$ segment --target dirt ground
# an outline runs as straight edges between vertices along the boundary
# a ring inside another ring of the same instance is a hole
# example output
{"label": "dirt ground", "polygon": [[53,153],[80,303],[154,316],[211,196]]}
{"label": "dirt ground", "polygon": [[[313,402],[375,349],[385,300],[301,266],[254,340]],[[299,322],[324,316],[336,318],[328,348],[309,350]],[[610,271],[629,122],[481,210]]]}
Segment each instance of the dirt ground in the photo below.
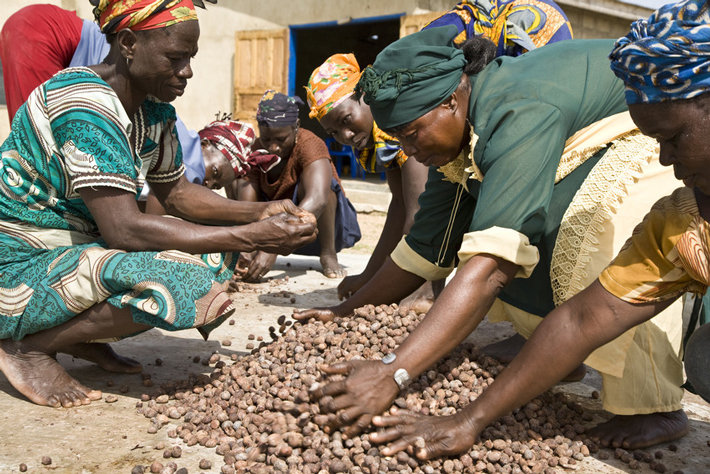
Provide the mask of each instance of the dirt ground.
{"label": "dirt ground", "polygon": [[[127,375],[109,374],[86,362],[60,355],[60,361],[70,374],[92,388],[103,390],[105,398],[88,406],[72,409],[53,409],[34,405],[19,395],[0,375],[0,424],[2,441],[0,445],[0,474],[20,472],[20,463],[27,464],[29,473],[130,473],[135,465],[149,466],[154,461],[165,462],[163,451],[155,448],[160,443],[182,446],[182,457],[172,460],[190,473],[218,473],[223,463],[213,448],[182,445],[181,440],[168,438],[168,432],[177,425],[167,425],[154,434],[147,433],[151,423],[135,409],[142,393],[151,393],[139,374]],[[155,385],[187,378],[190,373],[209,373],[214,369],[201,363],[217,351],[225,361],[234,353],[245,354],[249,334],[268,338],[268,329],[281,314],[290,315],[293,310],[337,304],[336,288],[338,281],[325,278],[319,271],[318,258],[290,257],[278,259],[275,267],[269,274],[270,281],[257,285],[248,285],[233,295],[237,311],[232,318],[235,324],[225,324],[214,331],[208,341],[203,341],[196,330],[175,333],[153,330],[114,344],[116,351],[139,360]],[[679,471],[698,474],[710,472],[710,407],[696,396],[688,395],[684,401],[685,408],[691,419],[691,433],[679,442],[677,452],[670,451],[667,444],[652,448],[652,452],[660,451],[669,473]],[[339,258],[352,275],[361,271],[373,249],[384,221],[384,213],[359,214],[364,239],[356,247],[343,252]],[[600,377],[592,371],[579,383],[561,385],[555,388],[572,394],[594,417],[593,424],[610,416],[602,410],[600,401],[590,395],[600,387]],[[632,470],[611,454],[611,459],[604,461],[589,457],[579,464],[578,473],[651,473],[647,463],[637,470]],[[470,338],[475,343],[481,345],[499,340],[513,333],[509,325],[484,323]],[[212,469],[202,470],[197,466],[202,458],[212,461]],[[51,464],[45,466],[40,462],[45,455],[51,458]]]}

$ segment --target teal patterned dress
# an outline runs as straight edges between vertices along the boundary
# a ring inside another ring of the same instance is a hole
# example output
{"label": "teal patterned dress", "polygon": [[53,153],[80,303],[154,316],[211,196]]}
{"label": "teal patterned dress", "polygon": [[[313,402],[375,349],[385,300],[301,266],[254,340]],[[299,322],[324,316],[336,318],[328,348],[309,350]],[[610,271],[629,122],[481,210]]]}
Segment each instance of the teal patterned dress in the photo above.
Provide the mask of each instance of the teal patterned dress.
{"label": "teal patterned dress", "polygon": [[27,335],[60,325],[98,303],[106,301],[117,307],[129,307],[135,322],[169,330],[199,327],[204,335],[234,311],[226,291],[237,257],[231,253],[195,255],[173,250],[144,252],[128,252],[109,248],[101,238],[95,220],[77,192],[82,188],[113,187],[139,195],[145,182],[173,182],[183,175],[182,154],[174,127],[176,118],[173,106],[147,99],[134,117],[137,153],[131,150],[130,137],[134,127],[113,90],[89,68],[71,68],[61,72],[35,90],[14,117],[11,133],[0,149],[0,339],[21,339]]}

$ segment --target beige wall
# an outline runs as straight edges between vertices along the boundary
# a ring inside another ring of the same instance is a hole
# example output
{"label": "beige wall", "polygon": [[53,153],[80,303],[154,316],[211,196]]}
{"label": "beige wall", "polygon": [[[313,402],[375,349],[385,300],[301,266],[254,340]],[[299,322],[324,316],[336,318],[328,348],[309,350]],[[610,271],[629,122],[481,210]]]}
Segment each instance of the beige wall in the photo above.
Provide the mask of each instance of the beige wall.
{"label": "beige wall", "polygon": [[[200,50],[193,63],[194,78],[189,82],[185,95],[174,102],[180,116],[189,128],[198,129],[213,119],[217,111],[230,112],[233,99],[233,78],[234,32],[238,30],[269,29],[281,27],[270,21],[245,14],[223,6],[208,4],[208,10],[197,9],[201,28]],[[0,0],[0,27],[9,16],[24,6],[39,3],[50,3],[71,10],[77,11],[78,16],[88,19],[92,18],[92,9],[88,0]],[[9,123],[6,108],[0,105],[0,140],[4,140],[9,132]],[[236,0],[223,0],[219,3],[227,5],[237,3]]]}
{"label": "beige wall", "polygon": [[614,0],[556,0],[566,13],[573,29],[574,37],[578,39],[599,38],[618,38],[629,33],[630,23],[640,18],[646,18],[651,14],[652,10]]}
{"label": "beige wall", "polygon": [[[302,0],[298,2],[289,2],[282,0],[219,0],[218,5],[207,4],[207,11],[198,9],[201,27],[200,51],[193,63],[194,77],[189,83],[186,93],[173,104],[189,128],[198,129],[213,119],[217,112],[230,112],[233,104],[233,81],[234,31],[284,28],[293,25],[332,21],[346,21],[351,18],[364,18],[402,13],[409,14],[427,11],[442,11],[451,8],[456,2],[452,0],[365,0],[357,2],[350,0]],[[648,15],[651,11],[612,0],[557,0],[568,14],[577,38],[617,37],[627,33],[630,20]],[[51,3],[77,12],[81,18],[92,18],[91,7],[88,0],[0,0],[0,27],[11,14],[24,6],[35,3]],[[0,107],[0,139],[4,139],[10,130],[6,111]]]}

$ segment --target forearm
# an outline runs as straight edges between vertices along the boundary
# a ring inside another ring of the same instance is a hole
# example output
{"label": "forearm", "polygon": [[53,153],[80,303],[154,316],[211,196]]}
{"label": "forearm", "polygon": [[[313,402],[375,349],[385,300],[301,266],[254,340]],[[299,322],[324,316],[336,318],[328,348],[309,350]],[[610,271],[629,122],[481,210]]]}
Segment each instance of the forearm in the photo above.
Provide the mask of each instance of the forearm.
{"label": "forearm", "polygon": [[387,257],[385,262],[372,279],[371,279],[351,297],[339,305],[336,309],[337,314],[344,315],[350,314],[357,308],[369,304],[377,305],[382,304],[390,304],[399,301],[410,294],[426,280],[402,269],[393,262],[391,258]]}
{"label": "forearm", "polygon": [[546,316],[525,345],[520,353],[487,390],[474,402],[465,408],[461,415],[467,417],[473,425],[481,429],[510,411],[522,405],[554,385],[583,362],[591,352],[617,337],[630,328],[650,318],[668,306],[671,302],[654,304],[634,305],[625,302],[611,295],[597,281],[588,288]]}
{"label": "forearm", "polygon": [[266,203],[236,201],[222,197],[213,191],[205,187],[186,182],[176,186],[164,199],[163,203],[167,212],[171,215],[195,222],[217,225],[230,225],[250,223],[256,221],[266,207]]}
{"label": "forearm", "polygon": [[403,235],[404,216],[403,215],[404,207],[401,201],[393,198],[389,206],[385,223],[380,237],[363,273],[370,278],[381,268],[387,258],[396,247]]}
{"label": "forearm", "polygon": [[257,244],[259,237],[255,229],[248,225],[231,227],[206,226],[168,217],[139,215],[123,226],[120,233],[115,233],[113,238],[106,240],[110,247],[130,251],[146,251],[177,250],[195,254],[229,252],[246,252],[259,249]]}
{"label": "forearm", "polygon": [[513,278],[517,270],[518,266],[499,258],[485,255],[477,255],[463,266],[445,288],[420,324],[396,350],[398,368],[405,368],[413,379],[447,354],[465,339],[478,325],[485,316],[499,293]]}

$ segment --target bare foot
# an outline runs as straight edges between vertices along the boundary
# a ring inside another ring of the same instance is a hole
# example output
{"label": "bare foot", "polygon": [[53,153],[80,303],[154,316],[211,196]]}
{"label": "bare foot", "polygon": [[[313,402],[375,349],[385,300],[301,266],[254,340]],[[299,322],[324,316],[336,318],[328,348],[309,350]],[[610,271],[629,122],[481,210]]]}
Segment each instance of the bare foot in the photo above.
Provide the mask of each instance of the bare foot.
{"label": "bare foot", "polygon": [[35,349],[23,342],[6,339],[0,342],[0,369],[14,388],[38,405],[66,408],[88,404],[103,397],[101,392],[92,390],[84,386],[67,374],[51,355]]}
{"label": "bare foot", "polygon": [[[481,350],[484,354],[497,360],[501,363],[507,365],[515,358],[522,348],[526,341],[524,337],[518,334],[516,334],[504,340],[486,346]],[[586,365],[582,364],[560,381],[563,382],[577,382],[582,380],[586,375],[587,369]]]}
{"label": "bare foot", "polygon": [[689,430],[688,418],[682,409],[671,412],[664,412],[642,415],[616,415],[608,421],[598,425],[587,432],[590,438],[598,442],[603,446],[608,447],[630,449],[639,449],[678,439],[686,435]]}
{"label": "bare foot", "polygon": [[323,273],[326,277],[331,278],[343,278],[347,276],[347,272],[339,263],[336,255],[329,255],[321,254],[320,259],[321,265],[323,269]]}
{"label": "bare foot", "polygon": [[402,300],[399,304],[399,314],[404,315],[412,311],[418,314],[424,314],[428,312],[436,300],[431,282],[426,282],[413,293]]}
{"label": "bare foot", "polygon": [[63,348],[58,351],[96,364],[103,369],[109,372],[122,373],[140,373],[143,369],[141,364],[136,360],[122,356],[115,353],[110,345],[105,343],[79,343]]}

